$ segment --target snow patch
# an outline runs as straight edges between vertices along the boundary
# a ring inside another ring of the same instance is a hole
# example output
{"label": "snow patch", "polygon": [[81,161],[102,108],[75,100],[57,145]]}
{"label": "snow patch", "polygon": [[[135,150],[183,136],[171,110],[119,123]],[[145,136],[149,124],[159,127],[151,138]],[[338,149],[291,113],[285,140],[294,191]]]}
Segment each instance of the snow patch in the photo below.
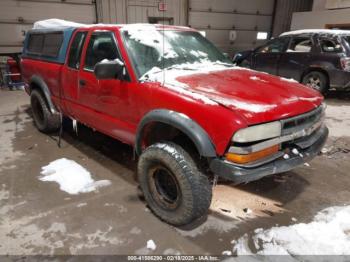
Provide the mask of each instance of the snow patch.
{"label": "snow patch", "polygon": [[264,80],[257,76],[251,76],[250,79],[254,81],[258,81],[266,83],[268,83],[268,81]]}
{"label": "snow patch", "polygon": [[177,78],[191,75],[196,74],[207,73],[220,70],[225,70],[229,69],[226,66],[209,62],[203,62],[199,63],[187,64],[182,64],[171,67],[163,70],[157,67],[154,67],[140,78],[140,81],[145,82],[157,82],[161,83],[164,87],[186,96],[188,96],[196,100],[199,100],[206,104],[211,105],[218,105],[218,104],[206,96],[195,92],[191,91],[188,85],[185,84],[178,81]]}
{"label": "snow patch", "polygon": [[159,82],[165,87],[183,95],[188,96],[196,100],[199,100],[208,105],[215,105],[222,104],[229,107],[231,106],[256,113],[266,112],[278,106],[274,104],[268,104],[248,103],[242,100],[232,98],[228,98],[212,95],[204,95],[191,90],[189,86],[177,80],[179,78],[199,74],[205,74],[214,73],[219,71],[232,70],[243,70],[252,71],[252,70],[234,66],[227,66],[229,65],[218,61],[216,62],[204,61],[194,63],[189,63],[181,64],[167,68],[163,70],[161,68],[155,67],[143,75],[140,79],[141,82]]}
{"label": "snow patch", "polygon": [[262,104],[254,103],[250,102],[248,103],[244,101],[231,98],[226,98],[215,96],[210,96],[210,98],[219,103],[224,105],[228,107],[236,107],[234,108],[250,111],[255,113],[259,113],[268,111],[278,106],[274,104]]}
{"label": "snow patch", "polygon": [[123,27],[122,31],[126,31],[130,34],[130,38],[142,44],[156,49],[158,53],[159,57],[158,59],[159,61],[163,58],[169,59],[178,57],[178,54],[174,50],[170,44],[166,41],[162,33],[158,30],[156,26],[152,24],[144,25],[146,24],[131,24],[131,25]]}
{"label": "snow patch", "polygon": [[280,80],[292,83],[299,83],[299,82],[292,78],[288,78],[280,77]]}
{"label": "snow patch", "polygon": [[85,193],[94,191],[101,187],[107,186],[112,183],[108,180],[94,181],[91,176],[90,172],[75,162],[64,158],[52,162],[48,165],[43,167],[41,172],[42,176],[39,179],[42,181],[46,181],[55,182],[59,184],[61,190],[73,195],[81,193]]}
{"label": "snow patch", "polygon": [[148,240],[147,243],[147,249],[154,250],[152,251],[156,250],[156,245],[154,241],[152,240]]}
{"label": "snow patch", "polygon": [[350,35],[350,31],[348,30],[341,30],[323,29],[305,29],[301,30],[297,30],[283,33],[279,36],[285,36],[299,34],[305,34],[309,33],[318,34],[325,34],[342,35]]}
{"label": "snow patch", "polygon": [[[289,226],[275,227],[266,230],[260,229],[255,230],[255,234],[252,238],[254,244],[258,255],[289,255],[293,256],[304,255],[350,255],[350,206],[342,207],[331,207],[319,212],[311,223],[306,224],[302,223]],[[232,242],[234,244],[233,251],[240,255],[255,254],[250,248],[248,236],[244,235],[239,239]]]}
{"label": "snow patch", "polygon": [[44,29],[63,28],[69,28],[73,27],[73,28],[77,27],[81,27],[86,26],[83,24],[70,21],[62,20],[63,19],[58,19],[52,18],[54,19],[50,19],[38,21],[34,23],[33,29]]}

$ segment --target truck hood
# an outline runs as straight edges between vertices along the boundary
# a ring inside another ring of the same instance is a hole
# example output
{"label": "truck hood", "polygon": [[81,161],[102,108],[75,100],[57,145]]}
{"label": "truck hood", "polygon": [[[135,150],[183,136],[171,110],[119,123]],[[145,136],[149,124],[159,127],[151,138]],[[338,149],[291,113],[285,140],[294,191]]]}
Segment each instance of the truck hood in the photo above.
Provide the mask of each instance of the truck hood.
{"label": "truck hood", "polygon": [[244,117],[249,125],[283,119],[291,117],[311,111],[322,104],[323,98],[317,91],[300,84],[291,79],[286,79],[247,69],[239,68],[233,68],[235,69],[221,70],[203,73],[195,73],[176,77],[175,80],[182,86],[186,86],[189,91],[199,94],[228,108]]}

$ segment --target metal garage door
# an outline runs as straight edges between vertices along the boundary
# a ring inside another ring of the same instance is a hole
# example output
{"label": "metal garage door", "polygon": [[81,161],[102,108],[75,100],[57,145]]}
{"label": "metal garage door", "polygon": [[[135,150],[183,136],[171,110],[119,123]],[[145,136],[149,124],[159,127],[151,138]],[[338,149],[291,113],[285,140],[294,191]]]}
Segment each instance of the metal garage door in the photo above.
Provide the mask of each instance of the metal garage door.
{"label": "metal garage door", "polygon": [[25,32],[32,27],[33,22],[44,19],[55,18],[70,20],[78,22],[91,24],[96,22],[96,14],[94,1],[90,0],[67,0],[63,1],[55,0],[38,0],[34,1],[28,0],[1,0],[0,5],[0,54],[4,54],[21,52],[22,44]]}
{"label": "metal garage door", "polygon": [[[264,40],[257,40],[257,32],[266,32],[270,33],[271,29],[274,6],[274,0],[193,0],[189,0],[189,25],[192,27],[206,32],[206,36],[218,46],[222,51],[232,54],[234,51],[250,49],[262,43]],[[235,31],[231,33],[237,37],[232,37],[230,41],[230,31]]]}
{"label": "metal garage door", "polygon": [[[97,0],[97,9],[99,22],[108,23],[162,23],[180,25],[186,25],[186,0],[162,0],[164,1],[156,0]],[[161,6],[165,9],[160,9],[160,2],[165,4]]]}

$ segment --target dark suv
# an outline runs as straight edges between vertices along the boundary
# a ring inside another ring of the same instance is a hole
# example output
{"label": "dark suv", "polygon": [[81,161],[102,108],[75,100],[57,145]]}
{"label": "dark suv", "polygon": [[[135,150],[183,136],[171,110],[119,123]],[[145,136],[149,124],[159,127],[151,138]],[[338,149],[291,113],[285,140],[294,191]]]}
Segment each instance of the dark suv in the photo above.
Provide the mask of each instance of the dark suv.
{"label": "dark suv", "polygon": [[313,88],[324,94],[330,88],[334,88],[343,90],[350,88],[350,31],[340,30],[300,30],[284,33],[279,37],[271,40],[264,45],[253,50],[237,53],[234,58],[234,62],[238,65],[280,76],[288,78],[292,78]]}

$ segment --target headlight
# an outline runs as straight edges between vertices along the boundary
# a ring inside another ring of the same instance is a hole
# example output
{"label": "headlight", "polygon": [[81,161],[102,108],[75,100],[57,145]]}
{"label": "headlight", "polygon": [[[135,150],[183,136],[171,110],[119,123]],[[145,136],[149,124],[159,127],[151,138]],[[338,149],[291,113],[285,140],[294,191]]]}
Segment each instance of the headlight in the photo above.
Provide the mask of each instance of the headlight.
{"label": "headlight", "polygon": [[278,121],[274,122],[273,122],[265,124],[253,126],[246,128],[240,130],[235,133],[232,139],[233,142],[242,143],[253,142],[267,139],[281,136],[281,123]]}

